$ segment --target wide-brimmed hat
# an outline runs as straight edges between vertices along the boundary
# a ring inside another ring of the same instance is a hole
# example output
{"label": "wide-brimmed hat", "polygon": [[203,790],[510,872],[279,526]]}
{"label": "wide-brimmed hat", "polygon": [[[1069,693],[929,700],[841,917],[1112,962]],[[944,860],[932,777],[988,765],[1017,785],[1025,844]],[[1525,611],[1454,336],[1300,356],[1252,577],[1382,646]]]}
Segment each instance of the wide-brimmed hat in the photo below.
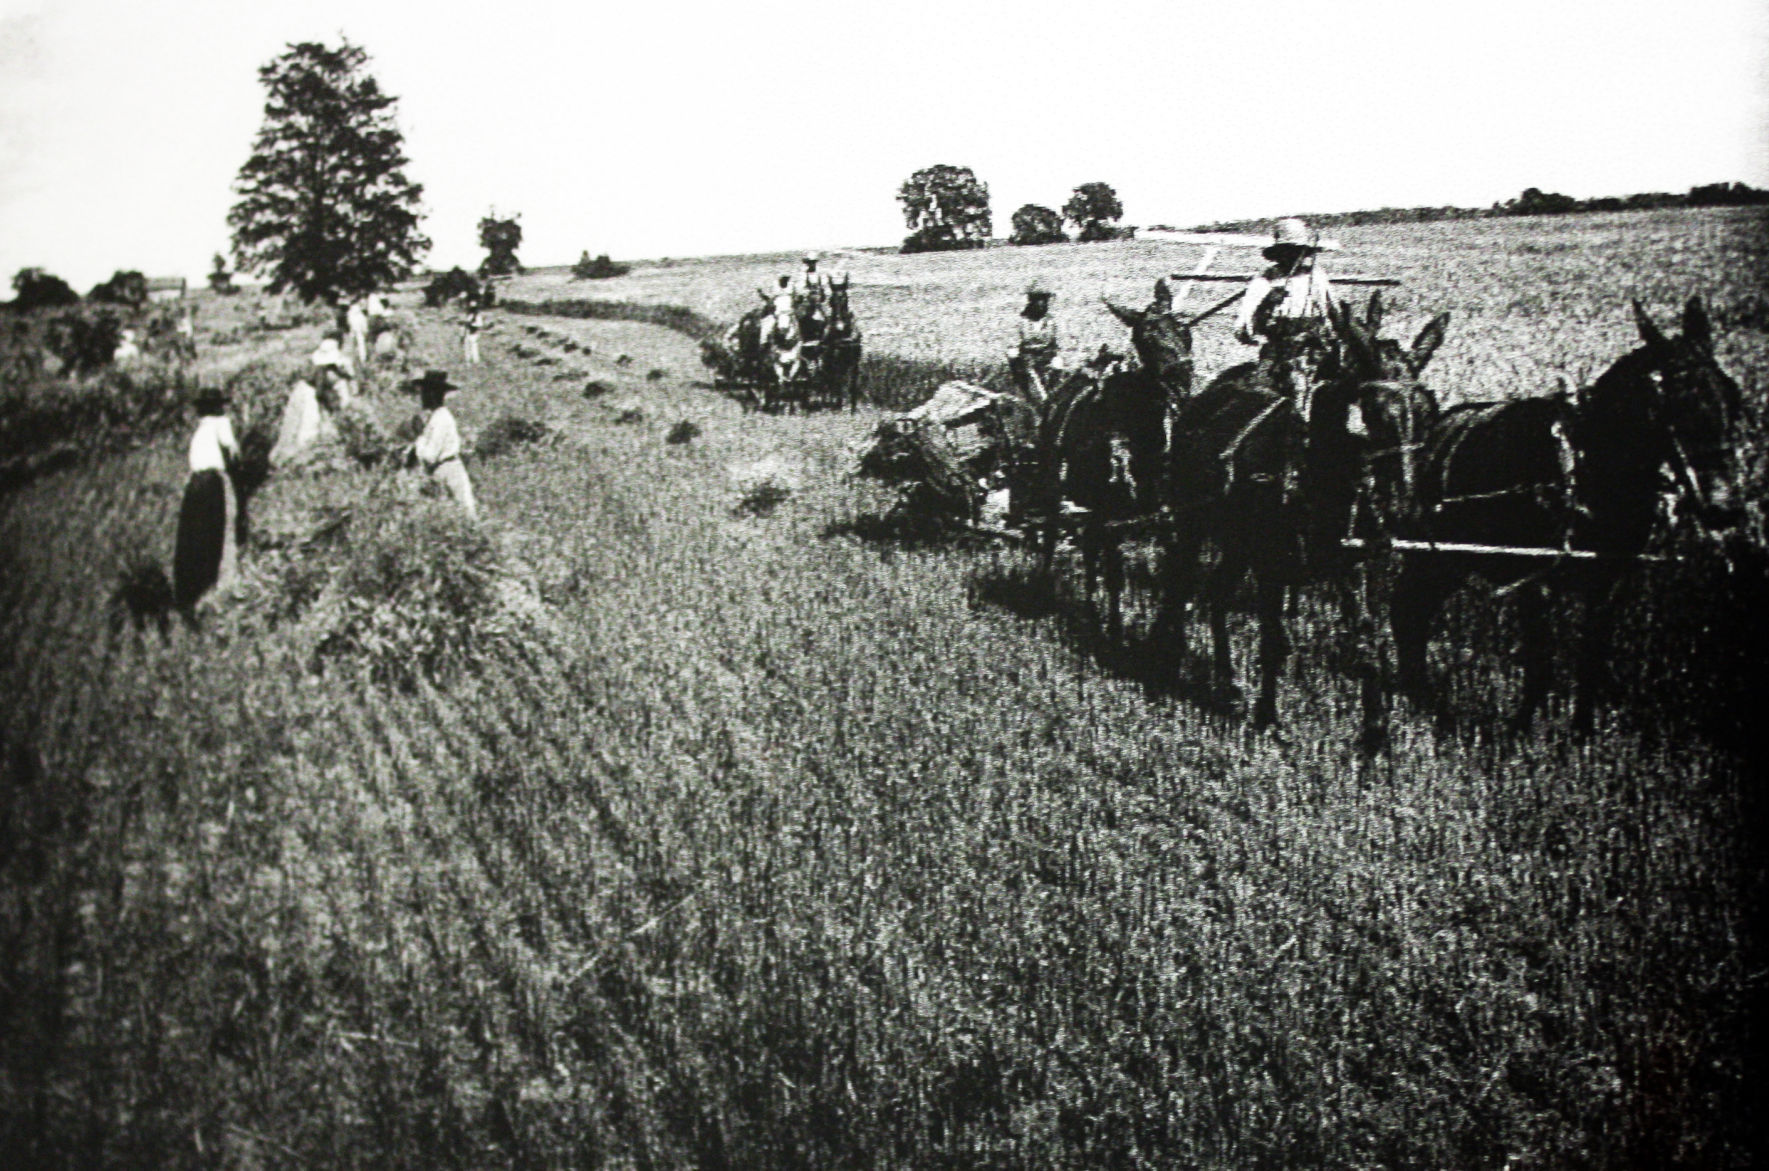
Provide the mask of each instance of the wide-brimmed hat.
{"label": "wide-brimmed hat", "polygon": [[200,413],[218,413],[225,410],[228,403],[228,397],[220,388],[212,387],[198,388],[192,399],[192,405]]}
{"label": "wide-brimmed hat", "polygon": [[809,251],[803,255],[803,261],[807,263],[812,263],[819,262],[822,258],[821,253],[814,251]]}
{"label": "wide-brimmed hat", "polygon": [[1034,278],[1026,287],[1025,292],[1028,297],[1053,297],[1054,293],[1041,278]]}
{"label": "wide-brimmed hat", "polygon": [[327,337],[323,339],[312,355],[310,361],[313,366],[318,367],[332,366],[348,372],[350,365],[348,358],[342,351],[336,338]]}
{"label": "wide-brimmed hat", "polygon": [[1262,252],[1266,259],[1275,260],[1285,252],[1295,251],[1306,252],[1318,252],[1336,247],[1323,240],[1309,228],[1305,221],[1296,217],[1287,217],[1277,221],[1274,226],[1273,241]]}
{"label": "wide-brimmed hat", "polygon": [[427,370],[421,378],[412,380],[409,384],[423,399],[459,391],[461,387],[451,383],[447,372],[442,370]]}

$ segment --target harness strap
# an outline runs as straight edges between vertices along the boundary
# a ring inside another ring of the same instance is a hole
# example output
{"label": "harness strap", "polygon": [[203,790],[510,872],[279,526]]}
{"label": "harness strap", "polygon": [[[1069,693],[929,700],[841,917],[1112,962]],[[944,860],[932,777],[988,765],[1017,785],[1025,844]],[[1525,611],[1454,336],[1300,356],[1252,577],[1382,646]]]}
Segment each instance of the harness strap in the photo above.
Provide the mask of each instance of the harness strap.
{"label": "harness strap", "polygon": [[1287,403],[1285,399],[1279,398],[1268,405],[1248,422],[1219,455],[1225,471],[1225,490],[1233,485],[1234,477],[1234,461],[1239,449],[1253,432],[1277,411]]}

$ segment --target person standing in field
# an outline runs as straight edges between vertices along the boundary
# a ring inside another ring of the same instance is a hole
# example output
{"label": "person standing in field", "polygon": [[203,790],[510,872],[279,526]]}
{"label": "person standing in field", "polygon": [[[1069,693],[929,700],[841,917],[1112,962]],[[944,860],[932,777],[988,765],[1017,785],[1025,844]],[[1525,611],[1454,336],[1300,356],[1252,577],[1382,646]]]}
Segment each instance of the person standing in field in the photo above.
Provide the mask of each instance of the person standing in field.
{"label": "person standing in field", "polygon": [[462,344],[464,361],[470,365],[477,365],[481,362],[479,343],[479,334],[484,328],[483,310],[478,300],[475,298],[468,301],[466,317],[463,322]]}
{"label": "person standing in field", "polygon": [[368,359],[367,345],[368,341],[369,317],[366,305],[362,300],[352,300],[345,311],[346,327],[358,368],[366,368]]}
{"label": "person standing in field", "polygon": [[1034,279],[1026,289],[1027,302],[1017,323],[1017,337],[1015,349],[1009,356],[1009,366],[1015,383],[1025,396],[1041,403],[1048,395],[1050,374],[1060,350],[1060,341],[1055,320],[1050,311],[1054,295],[1041,279]]}
{"label": "person standing in field", "polygon": [[477,520],[476,503],[471,483],[461,457],[461,441],[457,423],[446,405],[446,395],[460,389],[450,383],[445,371],[431,370],[416,382],[422,407],[430,413],[423,431],[410,450],[410,457],[445,488],[470,519]]}
{"label": "person standing in field", "polygon": [[803,261],[804,268],[797,278],[795,291],[805,307],[807,315],[824,312],[829,299],[830,287],[827,275],[818,271],[818,265],[821,259],[821,253],[813,251],[804,254]]}
{"label": "person standing in field", "polygon": [[1236,320],[1236,339],[1244,344],[1261,346],[1259,364],[1266,381],[1308,413],[1308,401],[1329,336],[1329,313],[1335,300],[1328,275],[1317,259],[1324,246],[1300,218],[1288,218],[1277,221],[1273,241],[1262,253],[1273,264],[1250,281],[1241,301]]}
{"label": "person standing in field", "polygon": [[226,399],[220,390],[209,388],[199,391],[194,402],[200,420],[188,448],[189,473],[180,509],[173,563],[174,601],[179,608],[188,613],[209,590],[231,584],[237,569],[237,497],[230,477],[239,451],[226,410]]}
{"label": "person standing in field", "polygon": [[269,462],[273,467],[292,466],[311,458],[321,446],[337,440],[336,414],[355,401],[347,358],[335,337],[328,335],[310,357],[310,371],[307,377],[297,378],[286,402],[277,439],[269,455]]}

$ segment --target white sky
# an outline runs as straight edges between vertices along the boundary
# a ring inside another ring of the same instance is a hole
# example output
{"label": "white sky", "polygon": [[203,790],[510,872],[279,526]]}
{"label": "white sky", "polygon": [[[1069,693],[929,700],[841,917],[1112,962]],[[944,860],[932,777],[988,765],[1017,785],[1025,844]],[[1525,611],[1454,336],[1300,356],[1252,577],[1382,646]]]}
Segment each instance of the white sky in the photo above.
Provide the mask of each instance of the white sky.
{"label": "white sky", "polygon": [[627,258],[892,243],[905,233],[894,191],[913,170],[939,162],[970,166],[990,187],[997,234],[1025,201],[1059,207],[1078,183],[1103,180],[1117,188],[1130,224],[1172,223],[1389,205],[1493,203],[1531,185],[1584,198],[1738,180],[1769,187],[1769,5],[1759,0],[1483,0],[1442,6],[1376,0],[1147,3],[777,0],[712,5],[599,0],[547,4],[304,0],[0,0],[0,287],[22,265],[42,265],[84,290],[119,267],[199,278],[226,241],[232,183],[263,116],[256,70],[291,41],[349,38],[371,54],[370,70],[399,101],[413,178],[424,185],[432,264],[477,264],[476,220],[491,207],[522,214],[525,264],[568,263],[583,249]]}

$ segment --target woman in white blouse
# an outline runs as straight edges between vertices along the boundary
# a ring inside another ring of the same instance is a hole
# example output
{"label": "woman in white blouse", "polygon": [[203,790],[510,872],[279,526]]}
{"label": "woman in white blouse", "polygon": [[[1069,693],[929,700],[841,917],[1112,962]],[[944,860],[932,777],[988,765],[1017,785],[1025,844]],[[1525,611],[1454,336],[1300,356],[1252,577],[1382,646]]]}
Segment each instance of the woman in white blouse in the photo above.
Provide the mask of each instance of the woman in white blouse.
{"label": "woman in white blouse", "polygon": [[226,411],[226,398],[218,389],[210,388],[199,391],[194,401],[200,420],[188,448],[189,474],[180,509],[173,566],[174,597],[178,606],[188,612],[210,589],[231,583],[237,568],[237,500],[230,476],[239,450]]}
{"label": "woman in white blouse", "polygon": [[450,383],[445,371],[431,370],[416,382],[423,408],[430,412],[425,428],[411,449],[413,459],[446,488],[470,519],[477,519],[476,504],[471,483],[461,458],[461,440],[457,424],[445,401],[447,395],[459,389]]}

